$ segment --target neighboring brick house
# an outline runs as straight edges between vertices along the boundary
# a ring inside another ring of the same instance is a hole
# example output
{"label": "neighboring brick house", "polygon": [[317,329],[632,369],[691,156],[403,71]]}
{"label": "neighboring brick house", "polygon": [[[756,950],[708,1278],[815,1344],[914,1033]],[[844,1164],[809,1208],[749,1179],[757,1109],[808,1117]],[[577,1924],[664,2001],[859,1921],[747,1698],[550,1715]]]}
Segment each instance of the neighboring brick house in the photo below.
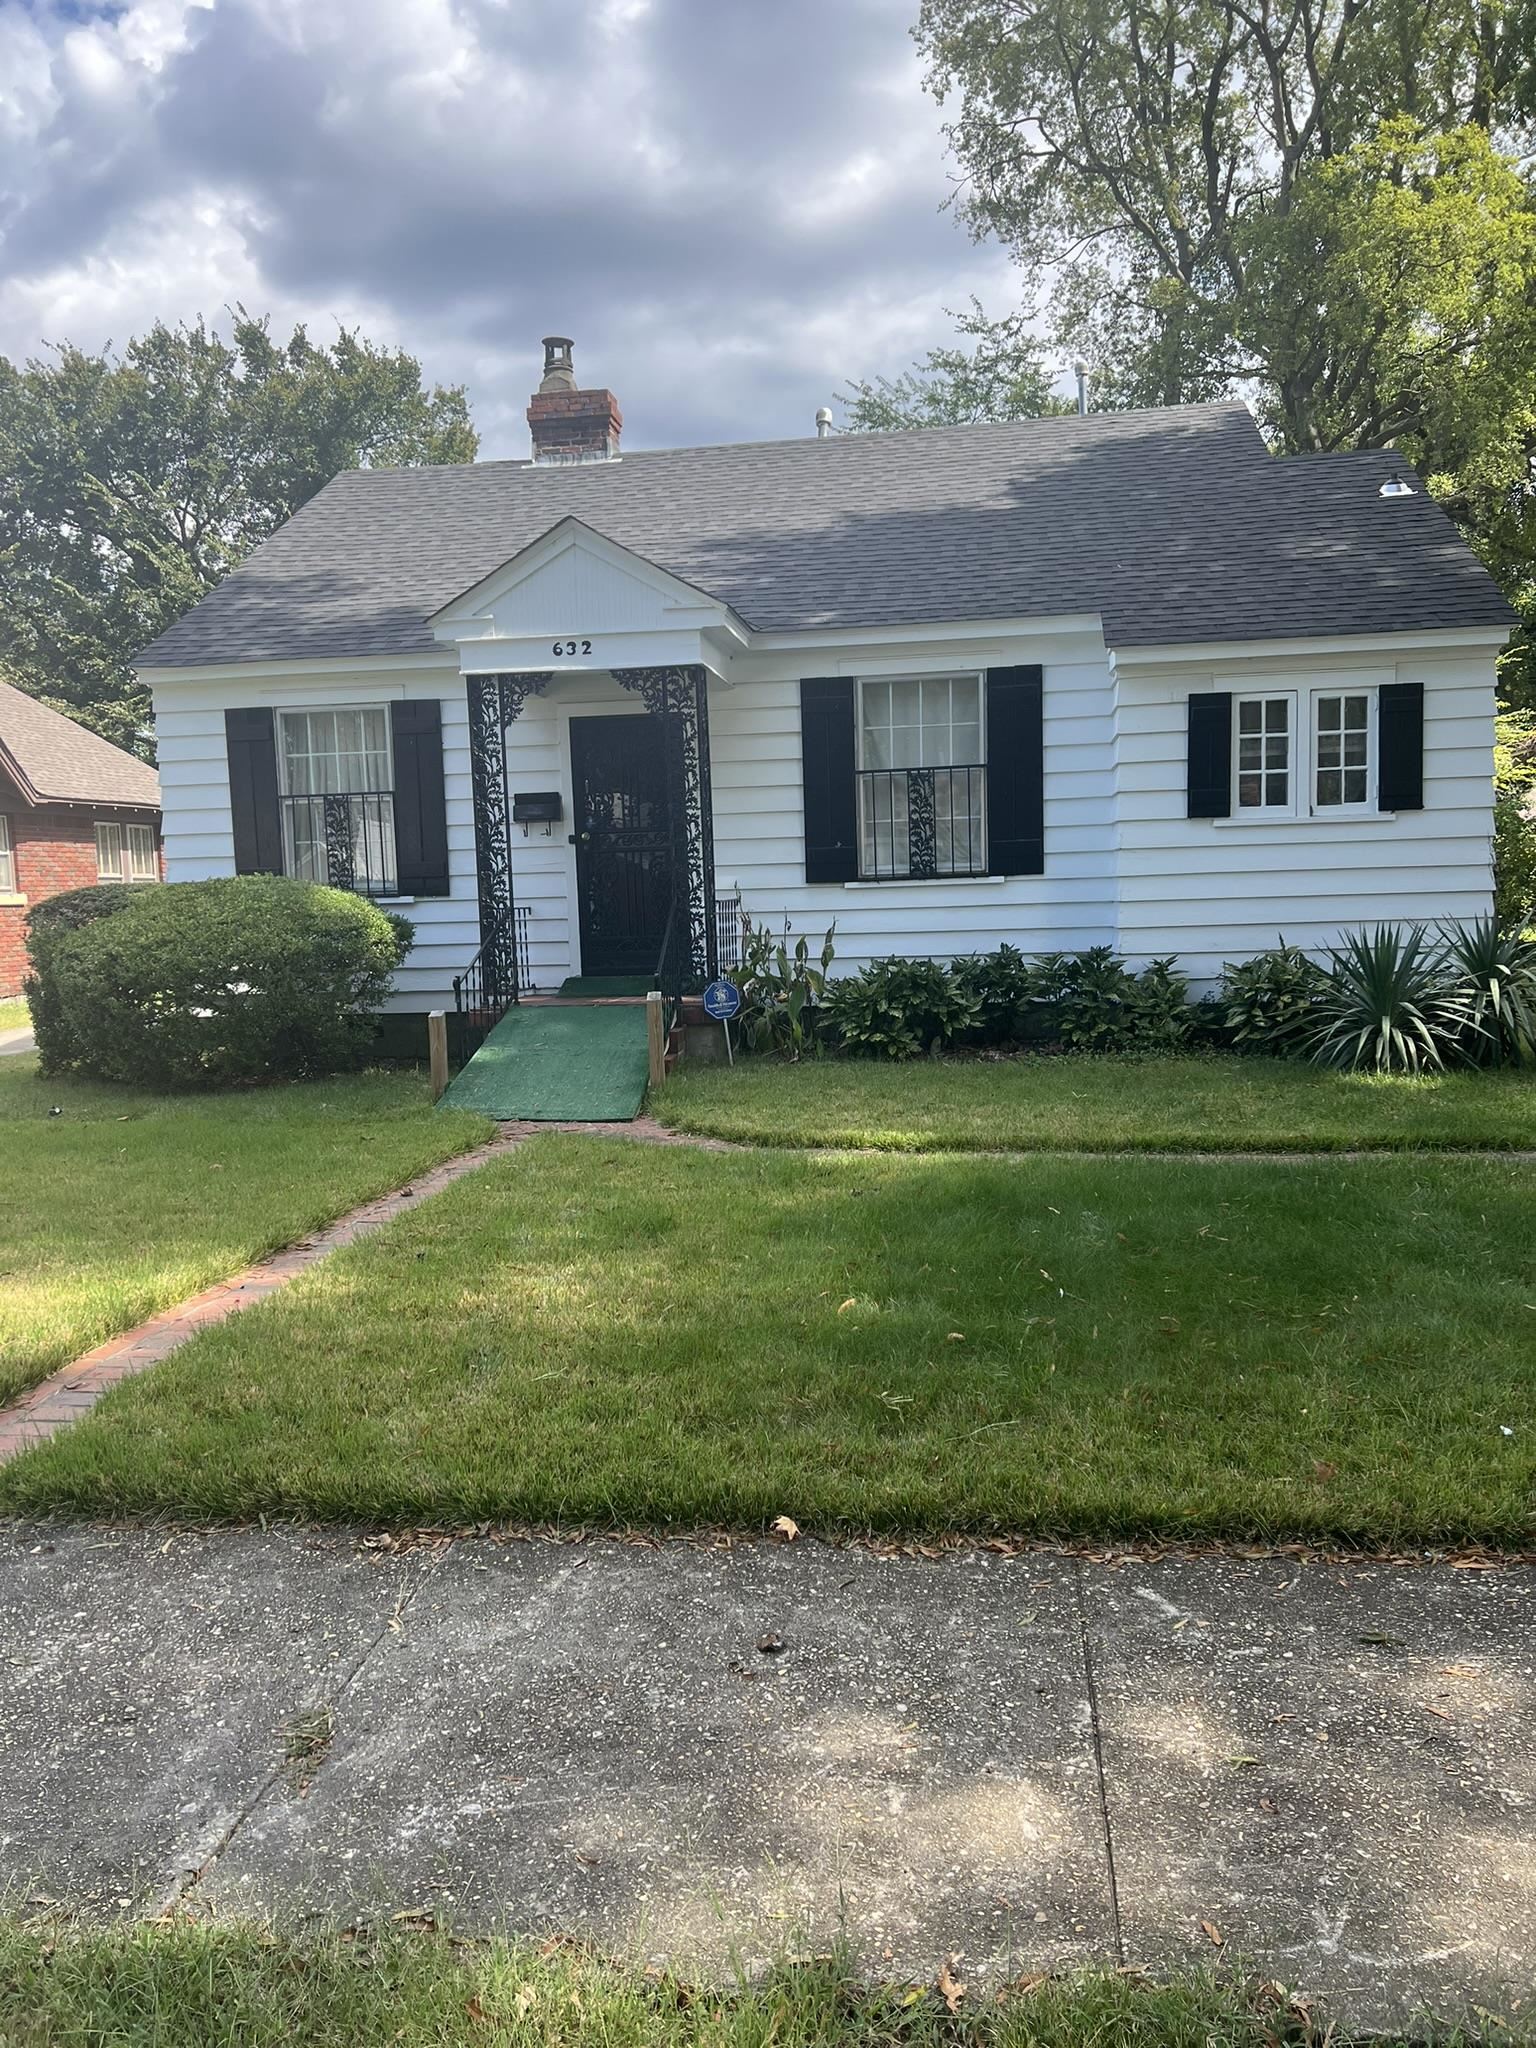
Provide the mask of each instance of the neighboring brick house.
{"label": "neighboring brick house", "polygon": [[51,895],[103,881],[153,882],[161,879],[159,784],[154,769],[10,685],[0,682],[0,998],[18,994],[25,972],[24,923],[28,908]]}

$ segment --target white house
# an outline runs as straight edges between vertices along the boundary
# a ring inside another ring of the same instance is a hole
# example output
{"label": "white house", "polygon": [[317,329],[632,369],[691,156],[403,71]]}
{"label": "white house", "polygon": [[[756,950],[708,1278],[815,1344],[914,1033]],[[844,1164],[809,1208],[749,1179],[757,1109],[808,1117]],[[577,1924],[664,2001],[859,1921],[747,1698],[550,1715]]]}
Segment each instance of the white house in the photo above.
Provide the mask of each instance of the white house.
{"label": "white house", "polygon": [[1174,953],[1197,983],[1283,937],[1314,949],[1368,920],[1470,918],[1489,909],[1493,666],[1512,614],[1445,516],[1389,452],[1275,460],[1240,403],[1098,414],[1010,424],[619,454],[620,412],[610,392],[576,389],[568,343],[552,339],[530,412],[534,460],[343,473],[141,658],[154,699],[170,880],[276,869],[350,885],[406,909],[419,935],[393,999],[405,1012],[443,1005],[470,966],[496,1001],[576,976],[655,976],[664,946],[683,975],[712,969],[735,910],[818,937],[835,920],[840,968],[892,953],[949,957],[1010,942],[1028,952],[1108,944],[1135,961]]}

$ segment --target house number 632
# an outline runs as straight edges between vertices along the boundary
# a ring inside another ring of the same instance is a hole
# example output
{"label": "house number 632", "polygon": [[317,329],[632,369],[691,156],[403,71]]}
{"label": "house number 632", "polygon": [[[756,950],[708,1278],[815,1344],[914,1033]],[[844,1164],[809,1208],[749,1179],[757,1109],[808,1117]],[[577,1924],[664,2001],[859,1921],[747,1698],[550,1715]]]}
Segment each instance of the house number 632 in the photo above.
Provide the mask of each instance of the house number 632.
{"label": "house number 632", "polygon": [[592,641],[588,638],[579,640],[575,639],[557,640],[552,645],[552,653],[557,657],[575,656],[579,653],[584,656],[590,655],[592,651]]}

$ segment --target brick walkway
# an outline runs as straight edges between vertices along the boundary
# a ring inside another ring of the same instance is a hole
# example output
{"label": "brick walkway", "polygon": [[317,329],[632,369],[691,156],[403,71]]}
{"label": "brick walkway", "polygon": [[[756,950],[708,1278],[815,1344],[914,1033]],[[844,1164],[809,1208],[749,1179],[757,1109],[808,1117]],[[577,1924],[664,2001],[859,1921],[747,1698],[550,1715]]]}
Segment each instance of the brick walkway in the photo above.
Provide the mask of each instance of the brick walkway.
{"label": "brick walkway", "polygon": [[559,1131],[661,1144],[683,1144],[713,1150],[727,1149],[718,1141],[691,1138],[667,1130],[649,1118],[614,1124],[505,1123],[496,1139],[421,1175],[400,1189],[360,1206],[321,1231],[263,1259],[79,1357],[0,1410],[0,1465],[67,1426],[91,1409],[117,1383],[162,1361],[200,1330],[276,1293],[317,1263],[429,1199],[459,1179],[511,1151],[539,1132]]}

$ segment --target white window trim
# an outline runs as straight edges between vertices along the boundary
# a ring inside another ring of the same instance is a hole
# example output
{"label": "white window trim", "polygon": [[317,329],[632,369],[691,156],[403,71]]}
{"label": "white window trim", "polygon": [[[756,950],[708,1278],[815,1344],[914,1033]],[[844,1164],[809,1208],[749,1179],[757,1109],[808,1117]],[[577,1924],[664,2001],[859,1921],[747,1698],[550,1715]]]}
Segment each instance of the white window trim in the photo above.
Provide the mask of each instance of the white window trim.
{"label": "white window trim", "polygon": [[[1364,677],[1339,674],[1320,681],[1263,688],[1249,682],[1216,684],[1231,697],[1232,731],[1230,754],[1231,804],[1229,815],[1207,821],[1216,829],[1249,828],[1294,822],[1368,820],[1392,823],[1398,814],[1378,809],[1379,777],[1378,741],[1380,688],[1393,677],[1376,672]],[[1290,801],[1287,806],[1241,807],[1238,801],[1239,705],[1243,702],[1284,697],[1292,701],[1291,732]],[[1367,795],[1364,802],[1319,806],[1316,800],[1317,750],[1317,700],[1322,697],[1364,695],[1368,701]]]}
{"label": "white window trim", "polygon": [[[1293,685],[1270,688],[1249,688],[1232,692],[1232,730],[1230,748],[1231,803],[1230,814],[1233,821],[1249,824],[1273,823],[1298,817],[1298,762],[1304,736],[1299,729],[1301,717],[1300,694]],[[1249,702],[1268,702],[1283,699],[1289,703],[1287,780],[1288,802],[1284,805],[1241,806],[1239,801],[1240,705]]]}
{"label": "white window trim", "polygon": [[[96,819],[94,825],[98,884],[116,884],[147,886],[159,881],[158,845],[154,843],[154,829],[136,820]],[[135,875],[129,848],[129,833],[135,829],[150,832],[155,854],[154,873]],[[116,834],[119,870],[115,873],[108,873],[103,864],[103,834]]]}
{"label": "white window trim", "polygon": [[[862,873],[863,849],[863,819],[857,815],[859,876],[844,888],[885,889],[910,883],[915,886],[958,885],[990,879],[985,871],[990,859],[990,804],[987,779],[988,761],[987,689],[985,669],[948,665],[926,670],[863,674],[855,678],[855,774],[867,772],[864,757],[865,727],[863,712],[865,682],[883,687],[909,681],[975,681],[978,695],[979,762],[955,766],[979,766],[983,769],[981,832],[982,869],[980,873],[962,872],[932,876],[867,876]],[[860,785],[855,787],[856,812],[861,799]]]}
{"label": "white window trim", "polygon": [[9,814],[0,813],[0,902],[18,896],[15,845]]}
{"label": "white window trim", "polygon": [[[1310,815],[1326,819],[1382,815],[1377,806],[1379,787],[1378,734],[1379,716],[1379,687],[1375,684],[1327,683],[1310,689],[1308,710],[1309,738],[1308,806]],[[1317,798],[1319,728],[1318,703],[1322,697],[1365,696],[1367,705],[1366,795],[1361,801],[1322,805]]]}

